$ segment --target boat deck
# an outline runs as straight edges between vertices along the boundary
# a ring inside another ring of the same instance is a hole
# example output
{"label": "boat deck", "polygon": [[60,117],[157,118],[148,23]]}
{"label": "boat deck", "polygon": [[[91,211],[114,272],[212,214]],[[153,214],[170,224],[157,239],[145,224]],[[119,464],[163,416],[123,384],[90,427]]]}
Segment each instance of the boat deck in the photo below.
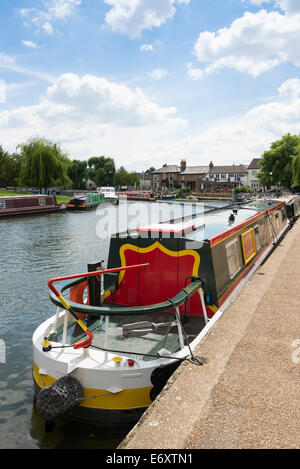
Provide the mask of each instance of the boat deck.
{"label": "boat deck", "polygon": [[[158,330],[147,333],[138,337],[132,337],[126,338],[122,335],[111,335],[109,341],[109,349],[117,353],[121,353],[130,358],[136,358],[135,355],[144,354],[143,361],[148,361],[153,359],[162,348],[166,349],[172,354],[180,350],[180,344],[177,326],[172,326],[168,324],[170,320],[175,320],[175,315],[171,313],[166,312],[162,313],[144,315],[140,318],[136,316],[117,316],[110,320],[109,328],[114,329],[142,321],[148,321],[155,324],[162,323],[166,324]],[[105,317],[102,316],[98,319],[94,320],[90,319],[86,324],[94,336],[93,345],[100,348],[105,348]],[[189,316],[185,319],[183,315],[182,320],[188,344],[193,340],[205,326],[204,318]],[[81,328],[76,322],[71,320],[67,332],[67,343],[71,345],[82,340],[84,336]],[[51,341],[62,342],[62,332],[63,326],[60,326],[55,334],[52,334],[49,338]]]}
{"label": "boat deck", "polygon": [[194,241],[201,241],[210,239],[236,226],[257,214],[278,205],[281,202],[277,200],[271,200],[264,202],[252,202],[241,205],[240,204],[234,205],[229,208],[222,208],[216,210],[205,212],[194,217],[194,223],[196,230],[188,233],[188,238]]}

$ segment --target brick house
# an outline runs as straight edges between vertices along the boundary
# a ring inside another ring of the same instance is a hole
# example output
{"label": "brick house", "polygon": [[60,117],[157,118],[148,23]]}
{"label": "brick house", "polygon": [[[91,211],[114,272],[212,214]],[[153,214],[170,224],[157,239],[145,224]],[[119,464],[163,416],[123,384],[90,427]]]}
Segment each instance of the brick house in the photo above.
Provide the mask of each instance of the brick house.
{"label": "brick house", "polygon": [[180,176],[181,170],[180,166],[176,165],[170,165],[164,164],[162,168],[156,170],[151,173],[151,181],[152,187],[155,192],[159,191],[172,190],[181,187]]}

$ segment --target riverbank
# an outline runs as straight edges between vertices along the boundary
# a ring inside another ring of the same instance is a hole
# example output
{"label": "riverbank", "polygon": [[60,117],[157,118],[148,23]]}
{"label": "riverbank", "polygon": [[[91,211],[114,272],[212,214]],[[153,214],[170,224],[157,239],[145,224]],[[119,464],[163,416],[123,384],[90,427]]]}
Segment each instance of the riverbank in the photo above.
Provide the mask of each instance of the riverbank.
{"label": "riverbank", "polygon": [[264,265],[260,267],[245,288],[220,317],[197,348],[195,355],[205,358],[205,364],[200,367],[187,363],[183,364],[171,378],[164,390],[121,444],[119,449],[163,449],[256,448],[260,449],[283,448],[297,448],[299,444],[299,361],[296,346],[300,340],[299,315],[300,287],[300,221],[298,221],[285,237]]}

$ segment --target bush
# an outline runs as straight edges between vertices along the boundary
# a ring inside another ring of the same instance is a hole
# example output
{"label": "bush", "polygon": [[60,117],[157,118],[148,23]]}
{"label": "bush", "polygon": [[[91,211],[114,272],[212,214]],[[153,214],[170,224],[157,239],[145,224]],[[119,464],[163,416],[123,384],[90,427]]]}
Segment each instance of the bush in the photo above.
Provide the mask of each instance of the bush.
{"label": "bush", "polygon": [[241,187],[236,187],[234,190],[235,193],[250,193],[251,191],[251,189],[245,186],[239,186]]}

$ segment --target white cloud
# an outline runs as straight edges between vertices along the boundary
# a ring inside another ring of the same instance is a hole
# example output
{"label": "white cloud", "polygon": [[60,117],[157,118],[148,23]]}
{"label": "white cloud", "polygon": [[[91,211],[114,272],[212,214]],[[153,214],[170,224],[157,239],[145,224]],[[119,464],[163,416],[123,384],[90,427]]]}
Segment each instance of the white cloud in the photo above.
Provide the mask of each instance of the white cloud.
{"label": "white cloud", "polygon": [[105,18],[106,22],[114,32],[119,32],[128,35],[132,38],[138,38],[143,30],[150,30],[154,27],[159,27],[169,19],[172,19],[176,11],[175,4],[189,4],[190,0],[105,0],[103,1],[112,7],[107,13]]}
{"label": "white cloud", "polygon": [[289,79],[282,84],[279,89],[279,92],[280,96],[300,96],[300,79],[298,78],[292,78],[294,79]]}
{"label": "white cloud", "polygon": [[159,68],[160,69],[155,69],[149,72],[149,75],[152,79],[156,80],[160,80],[166,76],[168,72],[166,70]]}
{"label": "white cloud", "polygon": [[143,44],[140,48],[141,51],[152,51],[154,50],[153,45],[154,44]]}
{"label": "white cloud", "polygon": [[25,67],[20,66],[16,61],[15,57],[4,54],[0,52],[0,69],[11,71],[25,75],[34,76],[40,79],[51,82],[54,81],[54,77],[51,74],[34,70],[35,69],[29,69]]}
{"label": "white cloud", "polygon": [[[275,6],[280,8],[285,12],[288,14],[293,14],[299,12],[300,12],[300,5],[299,0],[248,0],[252,4],[257,6],[261,6],[264,4],[268,4],[272,3]],[[248,1],[246,0],[242,0],[243,2]]]}
{"label": "white cloud", "polygon": [[189,78],[199,79],[216,72],[226,67],[235,69],[241,72],[246,72],[254,77],[285,62],[291,62],[300,67],[300,50],[298,46],[300,39],[300,14],[284,15],[278,12],[269,12],[262,10],[256,13],[247,12],[241,17],[233,21],[230,27],[219,29],[216,33],[207,31],[200,33],[194,48],[195,54],[199,61],[204,64],[203,68],[196,68],[189,64],[188,73]]}
{"label": "white cloud", "polygon": [[44,136],[63,145],[64,149],[69,151],[72,157],[88,157],[100,151],[108,155],[115,154],[115,158],[121,158],[124,165],[143,166],[144,158],[151,158],[152,148],[156,141],[175,139],[176,133],[186,125],[186,121],[176,116],[177,111],[175,107],[162,107],[149,99],[140,88],[132,89],[122,84],[111,82],[104,78],[88,75],[81,77],[74,74],[66,74],[61,76],[49,87],[40,103],[30,106],[23,106],[12,110],[0,112],[0,141],[5,141],[13,151],[18,143],[25,141],[31,136]]}
{"label": "white cloud", "polygon": [[42,46],[37,45],[35,42],[31,41],[22,40],[22,44],[26,47],[34,49],[37,49],[41,47]]}
{"label": "white cloud", "polygon": [[48,35],[54,34],[54,28],[52,22],[56,20],[64,20],[71,15],[76,7],[81,5],[82,0],[48,0],[45,5],[45,9],[31,8],[29,9],[23,8],[19,10],[19,14],[25,19],[24,25],[29,26],[30,24],[34,26],[36,30],[42,31]]}

